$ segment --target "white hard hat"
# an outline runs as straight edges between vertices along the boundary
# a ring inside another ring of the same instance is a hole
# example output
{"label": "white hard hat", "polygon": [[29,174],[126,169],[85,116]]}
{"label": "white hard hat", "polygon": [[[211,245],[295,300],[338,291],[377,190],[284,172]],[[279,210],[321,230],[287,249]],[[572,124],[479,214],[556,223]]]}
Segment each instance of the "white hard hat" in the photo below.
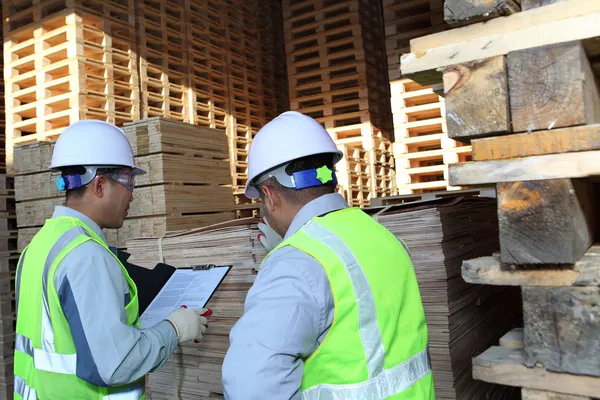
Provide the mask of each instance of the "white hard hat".
{"label": "white hard hat", "polygon": [[63,167],[76,166],[99,167],[131,167],[135,175],[141,175],[147,172],[136,166],[131,146],[123,130],[106,122],[98,120],[82,120],[72,124],[63,130],[56,142],[53,151],[50,169],[58,169]]}
{"label": "white hard hat", "polygon": [[[270,172],[271,176],[277,177],[278,181],[283,184],[282,179],[291,179],[292,184],[284,186],[294,187],[294,177],[289,178],[282,168],[273,171],[277,167],[284,167],[291,161],[308,156],[327,153],[333,154],[333,164],[337,163],[342,157],[342,153],[336,146],[334,142],[327,132],[317,121],[310,117],[295,111],[288,111],[280,115],[261,128],[252,142],[248,158],[248,179],[245,189],[245,196],[249,198],[259,198],[259,191],[252,185],[266,172]],[[300,174],[297,178],[303,178]],[[336,182],[334,177],[332,184]]]}

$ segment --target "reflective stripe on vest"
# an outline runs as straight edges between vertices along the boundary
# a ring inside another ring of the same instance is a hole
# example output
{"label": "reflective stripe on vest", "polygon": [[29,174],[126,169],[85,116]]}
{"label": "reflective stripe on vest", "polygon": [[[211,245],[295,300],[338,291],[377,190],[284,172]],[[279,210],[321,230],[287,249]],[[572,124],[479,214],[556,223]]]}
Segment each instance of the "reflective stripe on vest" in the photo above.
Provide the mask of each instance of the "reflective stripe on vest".
{"label": "reflective stripe on vest", "polygon": [[376,317],[375,303],[372,291],[364,272],[354,254],[340,238],[331,231],[314,221],[310,221],[301,229],[308,235],[319,241],[331,249],[341,260],[351,281],[358,310],[359,332],[365,355],[367,359],[368,380],[357,384],[346,384],[340,385],[320,384],[299,392],[295,398],[302,399],[317,399],[321,400],[332,399],[359,399],[364,400],[385,398],[401,392],[409,388],[432,370],[427,348],[410,359],[388,370],[384,370],[385,351]]}
{"label": "reflective stripe on vest", "polygon": [[[50,312],[48,304],[48,276],[53,262],[65,246],[70,242],[82,234],[90,236],[84,228],[78,226],[70,229],[62,234],[51,249],[45,261],[42,278],[43,285],[42,290],[43,307],[42,308],[42,349],[34,349],[29,338],[17,334],[15,341],[15,349],[31,356],[34,361],[34,368],[40,370],[51,372],[76,375],[76,370],[77,358],[76,354],[60,354],[55,352],[54,345],[54,332],[50,317]],[[17,297],[20,290],[20,272],[23,266],[20,264],[18,278],[16,281],[16,289]],[[22,265],[24,259],[24,255],[21,259]]]}
{"label": "reflective stripe on vest", "polygon": [[18,376],[14,376],[14,392],[21,396],[23,400],[38,400],[37,394],[36,390],[27,385],[24,379]]}

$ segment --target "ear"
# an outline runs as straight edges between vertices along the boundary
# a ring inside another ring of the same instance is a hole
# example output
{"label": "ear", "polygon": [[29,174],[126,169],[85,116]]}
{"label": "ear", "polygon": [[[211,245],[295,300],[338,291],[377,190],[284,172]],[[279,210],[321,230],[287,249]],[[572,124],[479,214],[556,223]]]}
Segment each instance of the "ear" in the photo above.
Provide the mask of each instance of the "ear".
{"label": "ear", "polygon": [[267,209],[267,210],[271,212],[280,205],[282,200],[277,192],[274,187],[268,184],[264,184],[261,189],[264,194],[264,205]]}
{"label": "ear", "polygon": [[101,175],[96,177],[95,177],[90,184],[89,187],[94,194],[96,196],[100,198],[104,197],[105,191],[105,187],[107,183],[107,179],[103,176]]}

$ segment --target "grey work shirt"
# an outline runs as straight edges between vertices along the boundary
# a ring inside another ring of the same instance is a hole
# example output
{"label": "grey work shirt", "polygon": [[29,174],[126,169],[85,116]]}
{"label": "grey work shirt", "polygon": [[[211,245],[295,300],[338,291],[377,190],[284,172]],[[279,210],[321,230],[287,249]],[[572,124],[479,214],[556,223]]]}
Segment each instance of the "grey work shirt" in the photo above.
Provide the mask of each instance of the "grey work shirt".
{"label": "grey work shirt", "polygon": [[[169,322],[164,321],[149,329],[140,329],[128,326],[125,306],[130,300],[129,288],[119,263],[105,248],[93,241],[89,241],[70,251],[60,263],[55,274],[54,283],[57,290],[61,306],[68,321],[77,352],[76,374],[79,378],[98,386],[118,386],[132,382],[156,368],[162,366],[176,348],[178,342],[176,334]],[[76,217],[106,242],[105,236],[99,226],[85,215],[68,207],[58,206],[54,210],[53,218],[64,216]]]}
{"label": "grey work shirt", "polygon": [[[222,374],[225,398],[233,400],[278,399],[290,399],[299,389],[303,375],[303,361],[315,351],[325,337],[333,321],[334,301],[327,275],[319,262],[311,256],[291,246],[287,246],[274,251],[263,264],[246,299],[244,314],[230,332],[230,347],[225,358]],[[340,194],[329,194],[318,198],[305,205],[294,218],[284,238],[288,238],[314,217],[349,207]]]}

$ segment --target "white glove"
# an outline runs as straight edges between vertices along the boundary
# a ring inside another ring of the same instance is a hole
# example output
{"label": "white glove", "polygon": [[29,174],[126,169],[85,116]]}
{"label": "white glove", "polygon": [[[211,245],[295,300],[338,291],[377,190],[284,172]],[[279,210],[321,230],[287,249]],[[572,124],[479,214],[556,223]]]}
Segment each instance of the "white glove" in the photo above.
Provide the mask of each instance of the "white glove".
{"label": "white glove", "polygon": [[173,311],[166,318],[172,325],[175,329],[179,343],[185,342],[193,340],[198,343],[205,333],[208,326],[208,322],[207,318],[201,315],[208,311],[207,309],[189,308],[180,308]]}
{"label": "white glove", "polygon": [[257,225],[258,229],[263,233],[258,234],[258,239],[266,250],[269,252],[273,249],[280,243],[283,241],[282,237],[276,232],[271,228],[266,219],[262,218],[262,222]]}

